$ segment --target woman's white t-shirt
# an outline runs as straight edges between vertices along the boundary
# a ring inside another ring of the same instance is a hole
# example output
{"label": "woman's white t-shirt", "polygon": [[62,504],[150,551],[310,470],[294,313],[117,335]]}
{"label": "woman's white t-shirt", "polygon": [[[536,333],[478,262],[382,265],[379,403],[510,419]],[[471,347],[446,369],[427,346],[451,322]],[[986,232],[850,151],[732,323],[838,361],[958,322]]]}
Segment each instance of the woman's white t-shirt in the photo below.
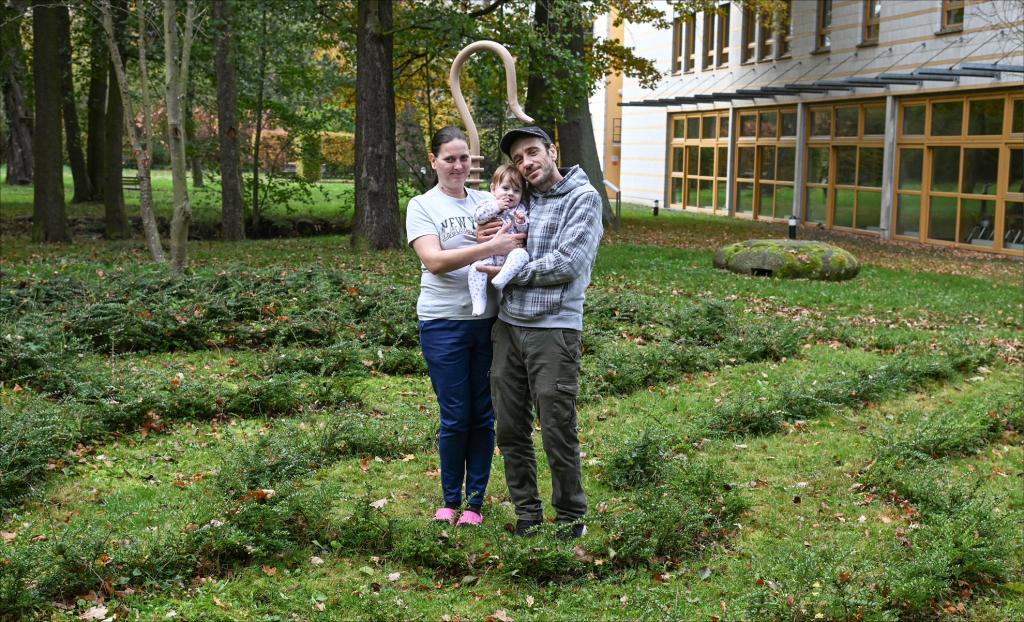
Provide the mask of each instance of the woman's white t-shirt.
{"label": "woman's white t-shirt", "polygon": [[[443,250],[463,248],[477,244],[476,235],[476,223],[473,216],[474,208],[480,203],[493,199],[492,194],[467,188],[467,196],[462,199],[456,199],[442,192],[436,184],[432,189],[412,199],[408,204],[406,218],[407,238],[410,245],[418,238],[427,235],[437,235]],[[421,287],[417,305],[417,315],[420,320],[448,319],[453,320],[468,320],[494,317],[497,313],[497,296],[489,295],[485,314],[474,317],[467,279],[469,266],[447,273],[434,275],[421,263]]]}

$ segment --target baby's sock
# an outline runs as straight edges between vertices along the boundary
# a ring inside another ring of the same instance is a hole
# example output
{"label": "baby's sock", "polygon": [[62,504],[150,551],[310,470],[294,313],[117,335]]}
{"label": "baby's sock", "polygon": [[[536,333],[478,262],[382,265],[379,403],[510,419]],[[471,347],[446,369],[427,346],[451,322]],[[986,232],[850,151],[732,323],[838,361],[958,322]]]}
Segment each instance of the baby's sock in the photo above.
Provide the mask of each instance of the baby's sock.
{"label": "baby's sock", "polygon": [[493,278],[492,283],[496,289],[502,289],[510,280],[516,276],[519,272],[529,261],[529,256],[526,249],[518,248],[511,251],[507,256],[501,271]]}
{"label": "baby's sock", "polygon": [[472,302],[473,308],[472,312],[475,317],[481,315],[486,311],[487,299],[487,274],[476,269],[477,264],[482,264],[485,262],[476,262],[470,266],[468,274],[468,284]]}

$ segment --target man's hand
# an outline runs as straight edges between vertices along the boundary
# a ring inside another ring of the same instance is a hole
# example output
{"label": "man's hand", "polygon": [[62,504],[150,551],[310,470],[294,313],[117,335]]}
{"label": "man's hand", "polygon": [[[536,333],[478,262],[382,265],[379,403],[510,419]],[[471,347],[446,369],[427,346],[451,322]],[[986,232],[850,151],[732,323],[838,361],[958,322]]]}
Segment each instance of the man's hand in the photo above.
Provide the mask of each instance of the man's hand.
{"label": "man's hand", "polygon": [[481,272],[488,274],[488,281],[494,278],[501,270],[501,266],[485,265],[479,264],[476,265],[476,269]]}
{"label": "man's hand", "polygon": [[500,219],[493,219],[485,223],[478,225],[476,231],[476,235],[477,241],[481,243],[489,241],[501,229],[502,223]]}

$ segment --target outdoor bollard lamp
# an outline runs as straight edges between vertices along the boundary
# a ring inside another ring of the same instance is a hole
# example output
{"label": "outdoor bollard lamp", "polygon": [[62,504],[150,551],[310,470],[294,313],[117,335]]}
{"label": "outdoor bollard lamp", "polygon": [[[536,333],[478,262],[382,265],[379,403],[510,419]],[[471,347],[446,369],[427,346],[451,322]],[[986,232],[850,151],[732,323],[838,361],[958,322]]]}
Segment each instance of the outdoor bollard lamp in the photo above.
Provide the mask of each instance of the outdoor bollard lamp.
{"label": "outdoor bollard lamp", "polygon": [[796,234],[798,222],[796,215],[790,215],[788,222],[788,235],[789,239],[796,239]]}
{"label": "outdoor bollard lamp", "polygon": [[654,216],[658,216],[659,212],[659,200],[655,199],[653,203],[653,214]]}
{"label": "outdoor bollard lamp", "polygon": [[484,40],[471,43],[462,49],[453,62],[449,79],[452,95],[468,135],[471,158],[471,167],[467,182],[473,188],[479,187],[483,165],[483,158],[480,154],[479,134],[461,91],[460,79],[461,67],[469,57],[479,51],[488,50],[495,52],[502,60],[505,70],[507,93],[507,103],[513,115],[525,124],[533,124],[533,118],[525,114],[519,105],[517,97],[517,87],[514,58],[504,46],[494,41]]}

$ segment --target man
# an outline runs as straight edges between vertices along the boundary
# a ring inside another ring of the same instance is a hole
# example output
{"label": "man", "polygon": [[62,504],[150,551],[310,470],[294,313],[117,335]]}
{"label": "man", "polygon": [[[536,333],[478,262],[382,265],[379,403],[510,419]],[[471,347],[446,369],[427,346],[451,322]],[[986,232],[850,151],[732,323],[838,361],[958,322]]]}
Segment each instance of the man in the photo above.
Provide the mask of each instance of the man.
{"label": "man", "polygon": [[[508,131],[499,145],[530,185],[529,212],[531,223],[526,245],[531,260],[504,289],[498,319],[492,331],[493,350],[491,387],[496,416],[497,444],[503,454],[507,483],[517,513],[516,535],[529,535],[544,519],[537,486],[537,472],[532,435],[535,409],[539,417],[543,442],[552,478],[552,500],[559,528],[555,534],[566,539],[580,537],[587,531],[582,521],[588,507],[582,483],[576,415],[584,297],[602,233],[602,201],[580,167],[559,170],[556,165],[557,152],[548,134],[536,126]],[[492,224],[480,227],[478,238],[485,241],[498,228]],[[483,265],[477,269],[495,275],[500,267]]]}

